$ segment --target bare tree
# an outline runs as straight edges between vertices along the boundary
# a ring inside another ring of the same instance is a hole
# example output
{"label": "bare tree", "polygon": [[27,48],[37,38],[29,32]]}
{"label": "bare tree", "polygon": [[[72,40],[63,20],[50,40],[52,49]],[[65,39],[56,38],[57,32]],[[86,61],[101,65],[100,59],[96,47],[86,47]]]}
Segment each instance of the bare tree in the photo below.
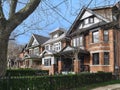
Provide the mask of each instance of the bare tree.
{"label": "bare tree", "polygon": [[26,19],[37,7],[41,1],[42,0],[27,0],[27,1],[24,6],[25,7],[23,7],[19,10],[17,12],[16,8],[17,10],[17,5],[19,2],[19,0],[9,0],[9,16],[7,17],[5,17],[5,14],[3,10],[3,4],[7,1],[5,0],[0,0],[0,50],[1,48],[0,53],[0,77],[5,75],[5,73],[7,65],[7,49],[8,45],[9,37],[12,31]]}
{"label": "bare tree", "polygon": [[19,55],[22,50],[24,46],[19,44],[14,40],[10,40],[8,46],[7,60],[8,62],[8,68],[15,67],[17,67],[17,64],[15,64],[16,60],[18,60]]}

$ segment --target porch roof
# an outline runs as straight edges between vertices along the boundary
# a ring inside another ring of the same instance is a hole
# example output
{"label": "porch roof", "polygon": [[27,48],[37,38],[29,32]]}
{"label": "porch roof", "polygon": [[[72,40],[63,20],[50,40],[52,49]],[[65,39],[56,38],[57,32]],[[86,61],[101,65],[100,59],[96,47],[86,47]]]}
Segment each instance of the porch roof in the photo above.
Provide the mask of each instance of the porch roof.
{"label": "porch roof", "polygon": [[78,48],[74,47],[73,47],[69,45],[67,46],[61,50],[60,54],[69,53],[73,53],[77,52],[85,54],[89,54],[89,51],[85,50],[84,49],[79,47],[80,48],[76,47]]}

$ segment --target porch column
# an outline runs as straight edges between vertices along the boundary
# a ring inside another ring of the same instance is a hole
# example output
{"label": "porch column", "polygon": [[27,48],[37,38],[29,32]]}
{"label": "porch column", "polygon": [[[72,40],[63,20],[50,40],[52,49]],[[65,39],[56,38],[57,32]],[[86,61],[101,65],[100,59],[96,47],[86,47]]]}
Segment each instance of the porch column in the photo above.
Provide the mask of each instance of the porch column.
{"label": "porch column", "polygon": [[61,59],[60,61],[59,59],[58,64],[58,73],[61,73],[63,64]]}
{"label": "porch column", "polygon": [[54,75],[55,73],[55,64],[52,64],[51,66],[51,70],[50,75]]}
{"label": "porch column", "polygon": [[79,73],[80,71],[80,60],[74,60],[74,71],[75,73]]}
{"label": "porch column", "polygon": [[76,51],[75,55],[74,64],[74,71],[75,73],[79,73],[80,71],[80,60],[78,58],[78,53]]}

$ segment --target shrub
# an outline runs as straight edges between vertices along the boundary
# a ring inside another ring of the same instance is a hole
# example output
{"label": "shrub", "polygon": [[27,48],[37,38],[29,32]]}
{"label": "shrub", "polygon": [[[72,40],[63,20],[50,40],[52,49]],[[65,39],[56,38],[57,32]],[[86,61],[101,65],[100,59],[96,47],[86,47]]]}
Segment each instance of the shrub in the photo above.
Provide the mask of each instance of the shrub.
{"label": "shrub", "polygon": [[13,70],[7,70],[6,75],[7,76],[37,76],[48,75],[48,71],[46,70],[40,70],[26,69],[17,69]]}
{"label": "shrub", "polygon": [[4,79],[0,80],[0,90],[9,90],[5,88],[10,88],[10,90],[66,90],[67,89],[79,87],[90,84],[98,83],[102,82],[109,81],[112,79],[112,73],[83,73],[83,74],[67,75],[50,76],[43,76],[33,77],[35,76],[29,77],[20,77],[14,78],[14,77],[6,79]]}

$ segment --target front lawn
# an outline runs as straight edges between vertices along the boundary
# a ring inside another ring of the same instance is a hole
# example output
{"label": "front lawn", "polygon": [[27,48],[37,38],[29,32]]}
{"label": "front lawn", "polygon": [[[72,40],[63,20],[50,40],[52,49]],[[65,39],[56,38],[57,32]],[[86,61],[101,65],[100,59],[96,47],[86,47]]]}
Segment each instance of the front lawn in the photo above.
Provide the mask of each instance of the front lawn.
{"label": "front lawn", "polygon": [[116,84],[120,83],[120,80],[111,80],[113,81],[106,82],[95,84],[88,85],[81,87],[73,89],[70,90],[91,90],[91,89],[103,86],[109,85]]}

